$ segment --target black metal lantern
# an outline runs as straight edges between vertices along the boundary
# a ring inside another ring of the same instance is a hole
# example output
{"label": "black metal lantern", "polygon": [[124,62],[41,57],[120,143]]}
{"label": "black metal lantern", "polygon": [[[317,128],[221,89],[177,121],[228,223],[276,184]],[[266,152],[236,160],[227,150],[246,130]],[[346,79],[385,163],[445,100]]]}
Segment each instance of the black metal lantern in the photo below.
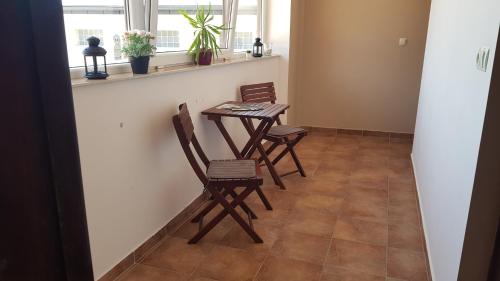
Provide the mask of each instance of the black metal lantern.
{"label": "black metal lantern", "polygon": [[[85,48],[83,52],[85,65],[85,77],[89,79],[106,79],[109,75],[107,72],[106,56],[107,51],[103,48],[99,47],[100,39],[96,37],[92,36],[87,39],[89,47]],[[89,71],[87,63],[87,58],[92,57],[93,70]],[[98,58],[103,57],[103,63],[98,63]],[[104,68],[102,71],[102,67]]]}
{"label": "black metal lantern", "polygon": [[253,48],[253,57],[262,57],[263,55],[263,43],[261,42],[261,38],[256,38],[255,41]]}

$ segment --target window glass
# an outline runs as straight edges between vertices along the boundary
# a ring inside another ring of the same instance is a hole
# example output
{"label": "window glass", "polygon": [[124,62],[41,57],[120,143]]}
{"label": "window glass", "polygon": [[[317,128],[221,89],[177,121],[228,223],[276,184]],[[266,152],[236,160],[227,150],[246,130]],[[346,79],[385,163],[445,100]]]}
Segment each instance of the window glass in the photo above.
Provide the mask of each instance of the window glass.
{"label": "window glass", "polygon": [[157,32],[156,41],[156,46],[160,48],[173,49],[180,48],[179,31],[177,30],[160,30]]}
{"label": "window glass", "polygon": [[122,41],[121,37],[126,29],[126,24],[124,4],[124,0],[63,0],[65,26],[69,63],[70,67],[84,66],[83,56],[82,52],[88,45],[86,39],[91,36],[95,36],[101,39],[100,46],[107,50],[106,58],[108,63],[124,62],[127,58],[122,58],[121,49]]}
{"label": "window glass", "polygon": [[235,32],[234,47],[235,50],[252,50],[253,46],[254,39],[255,37],[253,32]]}
{"label": "window glass", "polygon": [[244,51],[252,48],[256,37],[259,36],[258,27],[259,29],[258,18],[258,0],[239,0],[237,21],[235,31],[234,51]]}
{"label": "window glass", "polygon": [[[157,52],[181,51],[188,50],[192,43],[194,38],[194,32],[193,28],[189,23],[179,12],[179,10],[185,10],[190,15],[195,15],[197,6],[205,6],[207,10],[210,3],[214,17],[212,24],[217,25],[222,25],[223,21],[224,9],[223,0],[159,0],[158,5],[158,12],[157,41],[156,39]],[[221,45],[221,49],[228,47]],[[173,43],[164,43],[169,40]],[[168,37],[170,39],[164,39],[164,37]]]}

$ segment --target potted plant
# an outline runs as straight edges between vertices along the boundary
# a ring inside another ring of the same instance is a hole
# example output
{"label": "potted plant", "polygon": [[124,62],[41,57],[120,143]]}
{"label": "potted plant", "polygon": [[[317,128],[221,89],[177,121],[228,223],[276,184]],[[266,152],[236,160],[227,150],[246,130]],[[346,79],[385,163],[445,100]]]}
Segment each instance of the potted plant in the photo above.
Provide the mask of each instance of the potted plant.
{"label": "potted plant", "polygon": [[218,43],[217,36],[220,36],[223,31],[228,29],[222,25],[215,25],[211,23],[214,18],[212,11],[211,4],[207,12],[204,7],[197,7],[196,13],[194,17],[189,16],[186,11],[181,10],[180,13],[188,20],[190,24],[195,30],[194,32],[195,38],[187,53],[192,55],[196,64],[201,65],[210,65],[213,58],[217,57],[221,50]]}
{"label": "potted plant", "polygon": [[154,37],[150,32],[146,32],[142,30],[134,30],[125,32],[123,36],[124,42],[124,46],[121,51],[128,57],[131,64],[132,70],[134,74],[147,74],[149,65],[150,56],[152,56],[156,47],[150,43],[150,40],[154,39]]}

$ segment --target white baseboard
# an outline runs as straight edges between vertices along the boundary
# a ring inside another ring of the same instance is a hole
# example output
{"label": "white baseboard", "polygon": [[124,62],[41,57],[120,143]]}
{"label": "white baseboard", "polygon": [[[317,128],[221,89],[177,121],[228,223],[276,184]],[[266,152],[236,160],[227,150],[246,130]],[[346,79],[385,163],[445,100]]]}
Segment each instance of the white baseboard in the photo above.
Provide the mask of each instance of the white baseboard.
{"label": "white baseboard", "polygon": [[422,206],[421,204],[422,202],[421,197],[420,186],[418,180],[415,163],[414,160],[413,153],[411,153],[411,159],[413,171],[413,173],[416,185],[418,199],[419,207],[421,215],[422,225],[424,233],[425,239],[425,244],[427,255],[430,273],[431,276],[433,281],[437,281],[437,279],[435,278],[433,266],[431,254],[430,250],[429,245],[428,233],[426,227],[427,226],[426,221],[425,211]]}

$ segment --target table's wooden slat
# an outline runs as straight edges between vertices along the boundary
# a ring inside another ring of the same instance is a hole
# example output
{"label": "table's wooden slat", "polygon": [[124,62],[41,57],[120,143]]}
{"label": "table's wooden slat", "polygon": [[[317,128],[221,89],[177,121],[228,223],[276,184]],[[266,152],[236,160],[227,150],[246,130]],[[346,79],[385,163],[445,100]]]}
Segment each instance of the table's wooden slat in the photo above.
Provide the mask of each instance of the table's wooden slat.
{"label": "table's wooden slat", "polygon": [[241,102],[226,102],[211,108],[203,111],[201,115],[223,116],[232,117],[236,117],[255,118],[259,119],[270,118],[270,119],[274,118],[289,108],[289,105],[283,104],[266,104],[258,103],[260,104],[250,103],[244,103],[247,104],[256,105],[261,107],[264,109],[257,111],[235,111],[228,109],[218,109],[218,107],[224,104],[245,104]]}

